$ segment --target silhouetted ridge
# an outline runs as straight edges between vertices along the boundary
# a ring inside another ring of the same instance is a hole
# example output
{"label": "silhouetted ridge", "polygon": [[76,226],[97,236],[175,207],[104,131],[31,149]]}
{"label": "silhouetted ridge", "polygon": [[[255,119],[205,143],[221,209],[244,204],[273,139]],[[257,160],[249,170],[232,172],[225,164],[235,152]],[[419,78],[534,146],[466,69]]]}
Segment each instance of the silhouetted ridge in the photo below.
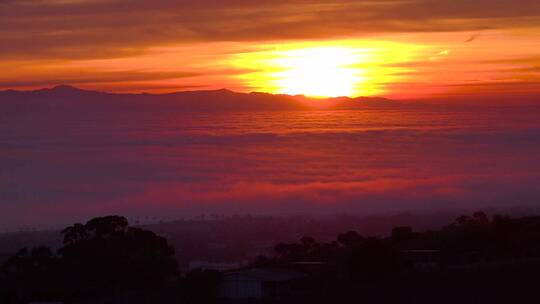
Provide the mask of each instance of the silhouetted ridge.
{"label": "silhouetted ridge", "polygon": [[[75,96],[80,95],[86,95],[107,94],[102,92],[87,90],[68,85],[58,85],[51,88],[47,88],[31,91],[30,92],[34,94],[38,97],[41,95],[48,96],[62,96],[71,95]],[[20,93],[27,93],[24,91],[17,91]]]}
{"label": "silhouetted ridge", "polygon": [[341,98],[341,96],[339,101],[334,108],[339,109],[355,109],[367,107],[390,107],[403,106],[403,104],[399,102],[392,100],[384,98],[378,97],[369,97],[347,98],[348,97]]}
{"label": "silhouetted ridge", "polygon": [[58,85],[50,89],[51,91],[62,92],[81,92],[86,91],[79,88],[73,86],[67,85],[61,84],[63,85]]}
{"label": "silhouetted ridge", "polygon": [[25,106],[46,107],[60,109],[67,107],[75,111],[77,106],[84,110],[124,108],[135,109],[145,108],[187,111],[207,111],[211,112],[228,111],[277,111],[304,110],[312,108],[351,110],[363,108],[367,106],[381,106],[386,107],[400,104],[384,98],[351,98],[345,97],[321,99],[314,99],[300,95],[293,96],[282,94],[273,94],[256,92],[248,93],[239,93],[226,89],[191,91],[185,91],[162,94],[156,94],[142,93],[138,94],[126,93],[111,93],[86,90],[68,85],[59,85],[54,87],[30,91],[0,91],[0,101],[6,105],[16,108],[23,102]]}

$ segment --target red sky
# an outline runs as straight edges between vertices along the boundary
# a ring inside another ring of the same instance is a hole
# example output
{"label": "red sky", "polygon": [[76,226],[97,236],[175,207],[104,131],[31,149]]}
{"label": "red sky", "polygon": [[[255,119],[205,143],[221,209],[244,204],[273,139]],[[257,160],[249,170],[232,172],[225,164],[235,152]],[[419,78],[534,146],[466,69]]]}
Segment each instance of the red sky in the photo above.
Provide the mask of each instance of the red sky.
{"label": "red sky", "polygon": [[227,88],[243,92],[258,91],[322,96],[337,95],[381,95],[394,98],[433,98],[453,96],[459,97],[535,95],[540,91],[540,2],[536,0],[425,0],[389,1],[369,0],[360,1],[296,0],[289,1],[203,0],[196,1],[96,0],[0,0],[0,88],[30,89],[65,83],[85,88],[119,92],[164,92],[184,90]]}

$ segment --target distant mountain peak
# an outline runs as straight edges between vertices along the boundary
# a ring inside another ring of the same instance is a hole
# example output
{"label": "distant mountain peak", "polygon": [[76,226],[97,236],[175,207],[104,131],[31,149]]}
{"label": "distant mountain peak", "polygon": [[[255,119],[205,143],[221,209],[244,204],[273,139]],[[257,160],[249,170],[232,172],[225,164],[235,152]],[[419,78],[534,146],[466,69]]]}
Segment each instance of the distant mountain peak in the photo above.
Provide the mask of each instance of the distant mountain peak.
{"label": "distant mountain peak", "polygon": [[65,92],[78,92],[85,91],[85,90],[78,88],[74,86],[63,84],[52,87],[50,90],[52,91]]}
{"label": "distant mountain peak", "polygon": [[215,90],[216,92],[229,93],[237,93],[233,91],[225,88],[220,88],[222,89]]}

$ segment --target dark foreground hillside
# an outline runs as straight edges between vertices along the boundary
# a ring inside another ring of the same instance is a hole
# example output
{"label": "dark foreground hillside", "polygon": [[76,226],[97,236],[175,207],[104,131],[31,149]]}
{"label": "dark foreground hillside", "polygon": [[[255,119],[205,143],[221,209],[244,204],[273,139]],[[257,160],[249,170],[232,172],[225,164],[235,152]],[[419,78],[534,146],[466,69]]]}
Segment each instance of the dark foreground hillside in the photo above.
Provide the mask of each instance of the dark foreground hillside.
{"label": "dark foreground hillside", "polygon": [[144,229],[131,227],[124,217],[110,216],[94,219],[84,224],[76,224],[63,230],[64,245],[56,252],[46,247],[22,249],[0,267],[0,303],[58,302],[63,303],[358,303],[537,303],[540,299],[537,283],[540,272],[540,217],[512,218],[497,215],[490,218],[481,211],[469,216],[463,216],[438,231],[414,232],[411,227],[396,227],[388,237],[381,238],[364,236],[352,230],[339,234],[334,241],[322,243],[308,236],[303,237],[296,243],[278,243],[272,256],[260,256],[244,267],[218,271],[210,265],[186,272],[180,272],[174,256],[175,252],[166,239]]}

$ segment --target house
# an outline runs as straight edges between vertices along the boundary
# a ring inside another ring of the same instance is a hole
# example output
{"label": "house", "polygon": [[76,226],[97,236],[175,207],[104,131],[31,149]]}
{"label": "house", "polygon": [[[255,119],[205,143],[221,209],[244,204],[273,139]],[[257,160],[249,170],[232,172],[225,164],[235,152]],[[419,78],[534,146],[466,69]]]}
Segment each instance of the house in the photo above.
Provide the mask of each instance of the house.
{"label": "house", "polygon": [[191,271],[198,269],[203,270],[213,270],[222,272],[234,269],[237,269],[243,266],[243,264],[248,262],[239,262],[223,263],[219,263],[204,261],[190,261],[188,264],[188,270]]}
{"label": "house", "polygon": [[219,292],[220,298],[232,300],[247,299],[277,299],[292,292],[294,288],[294,284],[307,276],[302,273],[288,270],[271,268],[250,268],[226,272],[223,273],[219,288]]}

